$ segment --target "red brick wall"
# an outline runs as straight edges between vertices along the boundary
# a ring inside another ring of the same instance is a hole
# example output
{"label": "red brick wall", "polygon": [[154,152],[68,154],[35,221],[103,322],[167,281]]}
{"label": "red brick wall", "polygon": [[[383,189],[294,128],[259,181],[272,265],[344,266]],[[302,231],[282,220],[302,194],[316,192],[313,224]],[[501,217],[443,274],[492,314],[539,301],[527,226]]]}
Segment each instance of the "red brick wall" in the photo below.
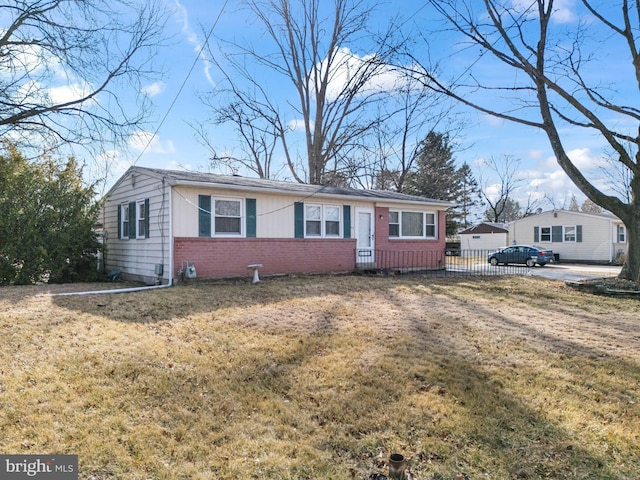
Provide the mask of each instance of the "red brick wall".
{"label": "red brick wall", "polygon": [[215,278],[249,276],[253,274],[252,270],[247,269],[247,265],[257,263],[264,264],[259,274],[325,273],[354,271],[355,265],[355,239],[270,239],[248,238],[239,239],[229,238],[198,238],[176,237],[174,241],[174,274],[177,278],[177,272],[187,261],[196,265],[197,278]]}
{"label": "red brick wall", "polygon": [[381,268],[404,268],[415,267],[442,268],[444,264],[444,254],[446,239],[446,228],[445,211],[439,211],[437,225],[438,230],[436,239],[389,239],[388,232],[389,209],[385,207],[375,207],[375,235],[376,263]]}

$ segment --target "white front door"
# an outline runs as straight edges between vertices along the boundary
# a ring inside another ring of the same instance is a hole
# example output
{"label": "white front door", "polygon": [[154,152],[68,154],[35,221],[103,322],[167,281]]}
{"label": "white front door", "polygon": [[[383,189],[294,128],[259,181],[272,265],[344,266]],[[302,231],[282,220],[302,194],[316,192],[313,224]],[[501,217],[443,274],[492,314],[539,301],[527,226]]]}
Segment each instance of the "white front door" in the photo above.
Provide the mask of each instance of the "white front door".
{"label": "white front door", "polygon": [[355,232],[357,241],[356,248],[356,260],[357,266],[361,267],[365,265],[375,266],[374,247],[375,249],[374,234],[374,210],[366,208],[356,208],[356,227]]}

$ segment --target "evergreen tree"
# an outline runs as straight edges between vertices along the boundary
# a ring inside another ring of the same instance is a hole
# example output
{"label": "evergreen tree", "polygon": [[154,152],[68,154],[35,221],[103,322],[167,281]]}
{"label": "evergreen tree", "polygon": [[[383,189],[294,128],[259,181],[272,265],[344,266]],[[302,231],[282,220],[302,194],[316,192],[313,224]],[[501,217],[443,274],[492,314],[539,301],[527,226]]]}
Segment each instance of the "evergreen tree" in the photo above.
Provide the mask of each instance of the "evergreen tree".
{"label": "evergreen tree", "polygon": [[479,192],[477,183],[474,178],[468,165],[464,165],[460,168],[456,167],[449,135],[431,131],[421,143],[416,152],[415,170],[410,173],[405,184],[404,192],[429,198],[455,202],[456,206],[447,209],[447,217],[446,234],[450,236],[455,234],[468,220],[469,210],[479,203]]}
{"label": "evergreen tree", "polygon": [[[465,162],[457,173],[460,177],[460,184],[461,188],[457,199],[456,199],[458,206],[452,208],[454,219],[459,219],[459,228],[464,229],[471,227],[470,217],[472,210],[481,206],[480,189],[478,183],[472,173],[470,166]],[[459,215],[455,214],[459,211]]]}
{"label": "evergreen tree", "polygon": [[93,229],[98,207],[95,201],[93,189],[85,187],[82,180],[82,171],[73,158],[62,164],[50,159],[43,159],[37,163],[30,162],[12,145],[5,145],[5,150],[0,157],[0,264],[0,285],[17,284],[30,284],[47,279],[51,283],[93,279],[97,276],[96,255],[99,246]]}

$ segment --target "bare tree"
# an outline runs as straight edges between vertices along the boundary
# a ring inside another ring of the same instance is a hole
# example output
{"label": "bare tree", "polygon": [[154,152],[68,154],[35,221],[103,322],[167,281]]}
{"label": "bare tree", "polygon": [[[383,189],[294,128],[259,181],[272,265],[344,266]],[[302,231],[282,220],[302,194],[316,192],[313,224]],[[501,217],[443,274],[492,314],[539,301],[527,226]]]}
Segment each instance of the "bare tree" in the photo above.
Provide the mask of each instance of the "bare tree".
{"label": "bare tree", "polygon": [[[124,140],[148,115],[148,104],[141,93],[143,80],[156,73],[152,65],[156,47],[160,45],[166,16],[163,9],[153,1],[139,3],[126,0],[89,0],[81,2],[70,0],[5,0],[0,6],[0,136],[7,136],[24,147],[42,148],[42,144],[53,145],[72,143],[100,149],[100,141]],[[137,101],[127,101],[122,95],[128,90]]]}
{"label": "bare tree", "polygon": [[421,143],[430,131],[446,132],[450,147],[460,148],[458,144],[453,141],[465,125],[451,114],[452,107],[448,99],[400,71],[398,75],[397,86],[380,106],[381,111],[376,115],[386,120],[375,125],[369,133],[370,140],[364,145],[372,161],[362,163],[370,168],[360,174],[365,185],[388,190],[403,192],[409,175],[415,168]]}
{"label": "bare tree", "polygon": [[[513,200],[514,194],[521,184],[523,180],[517,176],[521,160],[509,155],[505,155],[499,159],[493,157],[484,160],[479,170],[478,180],[480,185],[480,194],[484,203],[486,204],[486,218],[493,222],[501,222],[513,220],[516,215],[519,219],[520,213],[520,208],[518,204],[517,212],[514,212],[512,207],[518,203]],[[505,220],[505,213],[508,213],[509,218]]]}
{"label": "bare tree", "polygon": [[[319,0],[246,0],[245,4],[257,23],[257,27],[266,32],[259,46],[227,42],[223,48],[226,52],[224,65],[218,62],[225,80],[223,89],[229,96],[229,102],[213,109],[219,113],[228,109],[228,105],[239,101],[244,109],[251,111],[254,119],[269,119],[275,127],[273,133],[280,142],[290,172],[297,181],[304,183],[321,184],[347,178],[354,166],[348,162],[351,151],[356,148],[370,129],[383,120],[373,115],[368,108],[384,98],[385,86],[379,83],[382,74],[390,72],[391,61],[397,50],[394,35],[398,32],[392,24],[380,35],[368,31],[373,8],[358,0],[336,0],[330,5]],[[275,81],[291,86],[293,95],[287,99],[278,101],[269,89],[265,76],[275,77]],[[304,137],[302,149],[296,149],[295,138],[301,132]],[[350,49],[362,44],[366,53],[358,54]],[[218,56],[217,46],[209,45],[211,58]],[[229,119],[237,124],[237,119]]]}
{"label": "bare tree", "polygon": [[[640,108],[630,100],[635,97],[618,90],[629,85],[640,87],[640,37],[636,34],[640,28],[640,16],[637,3],[624,0],[615,3],[581,0],[578,5],[585,21],[566,22],[566,17],[553,0],[534,0],[527,2],[507,2],[503,0],[463,1],[455,0],[430,0],[430,4],[467,42],[467,49],[479,48],[479,54],[453,82],[446,82],[441,78],[430,76],[426,81],[435,88],[446,93],[462,103],[487,114],[542,130],[546,134],[559,165],[581,191],[597,204],[621,218],[628,230],[628,256],[621,273],[622,278],[640,281],[640,185],[640,134],[625,126],[640,123]],[[562,129],[567,126],[595,133],[616,153],[616,159],[630,171],[631,198],[627,201],[598,187],[569,157],[570,148]],[[484,59],[491,59],[513,75],[493,75],[489,78],[479,76]],[[601,76],[602,71],[624,71],[630,80],[624,85],[604,85]],[[590,63],[598,59],[597,76],[589,71]],[[619,67],[620,55],[626,62],[626,70]]]}
{"label": "bare tree", "polygon": [[[216,111],[217,115],[211,122],[191,125],[200,140],[210,151],[210,166],[212,170],[218,171],[227,168],[233,173],[237,173],[237,167],[243,168],[253,173],[259,178],[277,178],[277,168],[274,172],[274,156],[279,137],[277,123],[271,119],[247,110],[247,106],[241,102],[227,104],[223,107],[218,107]],[[238,135],[240,156],[234,154],[235,148],[221,152],[219,146],[211,139],[208,129],[209,125],[218,126],[226,123],[233,124]]]}

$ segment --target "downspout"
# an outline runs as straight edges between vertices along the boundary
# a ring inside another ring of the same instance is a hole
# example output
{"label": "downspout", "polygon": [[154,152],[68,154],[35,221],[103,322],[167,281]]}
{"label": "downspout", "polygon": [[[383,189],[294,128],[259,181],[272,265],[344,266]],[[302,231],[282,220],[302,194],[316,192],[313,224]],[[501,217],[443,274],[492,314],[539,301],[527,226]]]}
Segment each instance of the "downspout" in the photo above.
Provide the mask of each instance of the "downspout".
{"label": "downspout", "polygon": [[[172,192],[172,187],[173,186],[169,185],[169,193],[168,212],[169,210],[168,218],[169,240],[169,266],[168,264],[169,271],[168,286],[173,286],[174,250],[173,225],[172,218],[173,207]],[[163,177],[163,183],[166,187],[165,177]]]}

